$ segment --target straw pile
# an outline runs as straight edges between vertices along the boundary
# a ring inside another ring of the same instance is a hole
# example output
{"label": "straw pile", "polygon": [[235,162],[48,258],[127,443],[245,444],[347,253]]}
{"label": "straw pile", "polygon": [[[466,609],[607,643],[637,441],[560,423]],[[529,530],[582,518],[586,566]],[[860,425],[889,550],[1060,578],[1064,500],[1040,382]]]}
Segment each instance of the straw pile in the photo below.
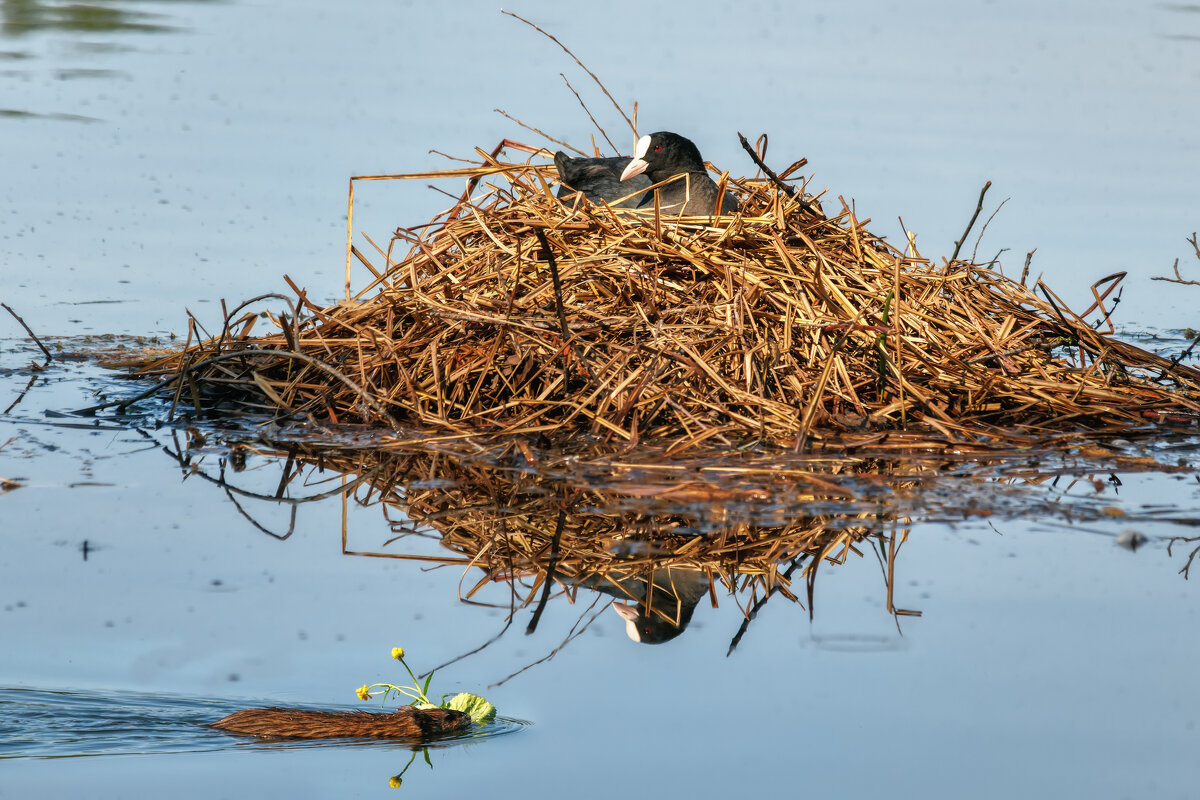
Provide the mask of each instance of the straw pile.
{"label": "straw pile", "polygon": [[[481,152],[481,167],[398,177],[467,177],[470,187],[454,208],[418,229],[401,229],[375,262],[353,251],[376,278],[351,301],[319,308],[301,290],[292,313],[273,318],[280,332],[251,339],[256,314],[227,315],[222,332],[142,370],[169,380],[179,401],[204,409],[222,405],[337,421],[411,425],[443,432],[565,436],[586,432],[626,444],[649,438],[674,440],[677,451],[702,443],[727,447],[750,439],[802,446],[847,429],[917,428],[943,440],[1038,437],[1053,432],[1102,432],[1196,414],[1200,372],[1112,339],[1072,313],[1040,282],[1034,291],[986,266],[958,259],[934,265],[909,247],[904,254],[870,233],[846,206],[828,217],[805,191],[774,177],[723,181],[742,204],[737,216],[675,219],[655,210],[620,213],[579,200],[564,204],[554,196],[553,167],[500,161]],[[397,261],[389,254],[398,244],[409,251]]]}

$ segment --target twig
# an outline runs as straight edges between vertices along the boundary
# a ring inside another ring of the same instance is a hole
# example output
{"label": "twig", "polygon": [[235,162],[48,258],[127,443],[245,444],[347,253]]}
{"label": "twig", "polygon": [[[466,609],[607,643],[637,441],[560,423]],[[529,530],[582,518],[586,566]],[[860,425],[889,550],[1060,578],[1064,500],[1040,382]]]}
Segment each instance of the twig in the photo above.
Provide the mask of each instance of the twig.
{"label": "twig", "polygon": [[583,620],[599,602],[600,597],[598,594],[589,607],[583,611],[561,643],[547,654],[496,682],[489,685],[489,689],[496,688],[539,664],[544,663],[552,659],[572,641],[582,635],[599,616],[607,605],[589,619],[580,628],[580,624]]}
{"label": "twig", "polygon": [[1150,277],[1152,281],[1164,281],[1184,285],[1200,285],[1200,281],[1190,280],[1183,279],[1179,271],[1179,259],[1177,258],[1174,263],[1173,269],[1174,269],[1175,278],[1159,276]]}
{"label": "twig", "polygon": [[354,185],[355,177],[349,178],[348,199],[347,222],[346,256],[345,277],[344,282],[345,300],[351,300],[352,257],[353,245],[353,221],[354,199]]}
{"label": "twig", "polygon": [[[1184,566],[1179,570],[1179,574],[1183,575],[1185,579],[1188,579],[1191,565],[1200,553],[1200,547],[1195,547],[1190,553]],[[1169,557],[1173,557],[1172,548],[1176,542],[1193,543],[1200,541],[1200,537],[1171,537],[1167,544],[1167,553]]]}
{"label": "twig", "polygon": [[182,369],[178,374],[174,374],[170,377],[155,384],[144,391],[132,397],[103,403],[90,407],[74,410],[69,413],[79,416],[94,416],[97,411],[112,407],[122,410],[139,401],[155,394],[178,381],[183,373]]}
{"label": "twig", "polygon": [[[0,414],[7,415],[20,403],[28,392],[34,385],[40,376],[39,371],[34,370],[34,374],[30,378],[26,386],[21,391],[16,398],[8,407],[3,410]],[[4,445],[0,445],[1,450]]]}
{"label": "twig", "polygon": [[[222,351],[229,329],[230,323],[238,312],[250,305],[266,299],[278,299],[287,304],[292,311],[295,318],[299,319],[300,308],[298,304],[293,304],[291,297],[277,293],[266,293],[244,301],[237,306],[233,310],[223,314],[224,322],[220,337],[213,349],[217,352]],[[221,303],[224,304],[224,298]]]}
{"label": "twig", "polygon": [[596,120],[580,96],[562,72],[559,77],[562,77],[567,86],[576,97],[581,106],[593,124],[599,131],[608,144],[616,153],[620,153],[620,151],[607,135],[604,129]]}
{"label": "twig", "polygon": [[[1179,271],[1179,259],[1177,258],[1174,263],[1173,269],[1175,278],[1161,277],[1157,276],[1151,278],[1151,280],[1171,282],[1183,285],[1200,285],[1200,281],[1190,280],[1183,279]],[[1197,234],[1195,231],[1187,241],[1191,243],[1196,254],[1197,259],[1200,259],[1200,244],[1197,240]]]}
{"label": "twig", "polygon": [[595,82],[628,124],[634,136],[637,137],[637,128],[617,103],[597,76],[586,67],[575,54],[554,36],[528,20],[514,13],[501,9],[501,13],[508,15],[530,26],[559,45]]}
{"label": "twig", "polygon": [[[996,208],[985,222],[981,229],[979,236],[977,238],[975,247],[972,254],[972,261],[976,261],[978,248],[987,229],[991,222],[1003,207],[1011,198],[1005,198]],[[996,257],[989,264],[993,263],[999,258],[999,252]]]}
{"label": "twig", "polygon": [[[595,382],[595,376],[590,367],[581,348],[578,346],[575,335],[571,333],[565,314],[565,308],[563,303],[561,282],[555,257],[542,228],[535,228],[534,232],[546,257],[551,274],[554,291],[556,311],[560,325],[561,334],[565,343],[569,345],[591,380]],[[569,372],[564,362],[564,392],[568,392],[568,386]]]}
{"label": "twig", "polygon": [[1026,286],[1026,282],[1029,272],[1032,258],[1038,248],[1035,248],[1028,252],[1025,260],[1023,269],[1021,274],[1020,283],[1022,286]]}
{"label": "twig", "polygon": [[976,208],[961,238],[956,241],[954,250],[950,259],[950,264],[956,260],[961,247],[978,217],[982,209],[984,196],[991,185],[990,179],[985,184],[981,190]]}
{"label": "twig", "polygon": [[530,635],[535,632],[536,628],[550,595],[555,578],[559,556],[559,547],[566,520],[566,513],[565,508],[560,508],[555,531],[550,543],[549,559],[546,569],[541,597],[532,615],[525,631],[526,635]]}
{"label": "twig", "polygon": [[52,362],[53,358],[48,350],[20,316],[9,306],[6,303],[0,302],[0,306],[3,306],[19,323],[25,330],[41,350],[45,356],[47,361],[47,365]]}
{"label": "twig", "polygon": [[1200,334],[1187,347],[1174,358],[1171,359],[1168,366],[1162,368],[1154,380],[1161,381],[1165,378],[1167,374],[1173,372],[1176,367],[1185,359],[1191,357],[1192,353],[1200,342]]}
{"label": "twig", "polygon": [[[1119,286],[1127,274],[1125,270],[1097,280],[1090,288],[1095,299],[1092,305],[1077,315],[1081,319],[1098,309],[1104,311],[1103,302]],[[1102,294],[1098,293],[1097,288],[1105,284],[1109,285]],[[1107,320],[1110,312],[1106,311],[1103,319]]]}
{"label": "twig", "polygon": [[542,136],[548,140],[579,154],[580,156],[587,157],[585,152],[576,148],[571,145],[556,138],[537,128],[527,124],[520,120],[512,116],[505,111],[499,108],[495,108],[494,112],[498,113],[519,125]]}
{"label": "twig", "polygon": [[772,182],[789,196],[794,199],[808,212],[816,216],[822,216],[809,204],[800,197],[797,189],[781,180],[763,161],[752,147],[744,135],[739,132],[738,136],[742,146],[750,156],[755,163]]}
{"label": "twig", "polygon": [[[727,648],[726,657],[729,657],[736,648],[747,631],[751,621],[755,619],[762,608],[779,590],[779,581],[768,587],[763,597],[757,600],[749,610],[745,613],[737,631],[731,640]],[[809,554],[803,553],[790,562],[788,569],[783,572],[783,580],[790,582],[791,576],[797,568],[803,565]]]}

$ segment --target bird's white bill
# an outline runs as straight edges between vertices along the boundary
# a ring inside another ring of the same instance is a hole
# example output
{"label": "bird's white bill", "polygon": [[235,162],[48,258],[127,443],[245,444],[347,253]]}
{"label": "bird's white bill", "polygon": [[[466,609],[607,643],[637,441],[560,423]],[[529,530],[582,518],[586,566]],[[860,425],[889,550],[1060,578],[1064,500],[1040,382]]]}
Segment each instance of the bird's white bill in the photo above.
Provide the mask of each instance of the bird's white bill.
{"label": "bird's white bill", "polygon": [[637,625],[638,612],[636,606],[613,603],[612,608],[625,620],[626,632],[630,639],[636,642],[641,642],[641,637]]}
{"label": "bird's white bill", "polygon": [[636,620],[638,614],[636,606],[622,604],[620,603],[613,603],[612,607],[622,618],[628,621]]}
{"label": "bird's white bill", "polygon": [[[621,174],[620,179],[622,182],[630,178],[643,173],[649,166],[647,162],[640,157],[636,157],[630,161]],[[642,146],[639,141],[639,148]]]}

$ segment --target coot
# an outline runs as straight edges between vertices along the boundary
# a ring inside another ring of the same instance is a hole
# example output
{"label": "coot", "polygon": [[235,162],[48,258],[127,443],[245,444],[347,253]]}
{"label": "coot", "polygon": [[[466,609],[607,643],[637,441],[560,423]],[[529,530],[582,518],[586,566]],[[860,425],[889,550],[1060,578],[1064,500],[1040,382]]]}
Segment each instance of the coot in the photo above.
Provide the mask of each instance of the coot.
{"label": "coot", "polygon": [[704,573],[684,567],[668,566],[652,571],[648,580],[644,574],[634,574],[619,578],[594,576],[578,583],[624,601],[633,601],[634,605],[614,603],[612,609],[625,620],[627,635],[634,641],[645,644],[657,644],[672,640],[686,629],[700,600],[708,594],[711,582]]}
{"label": "coot", "polygon": [[[697,147],[689,139],[674,133],[662,131],[641,137],[636,144],[634,157],[619,176],[623,182],[645,173],[653,184],[672,178],[675,179],[658,189],[662,209],[671,213],[692,216],[711,216],[717,203],[718,186],[709,176]],[[721,199],[720,214],[731,214],[737,211],[738,203],[732,195],[724,193]],[[652,204],[652,198],[645,206]]]}
{"label": "coot", "polygon": [[621,174],[632,160],[628,157],[588,158],[574,158],[559,150],[554,157],[561,185],[556,195],[561,199],[569,201],[576,192],[581,192],[592,202],[598,204],[602,201],[617,207],[635,208],[649,200],[649,194],[636,195],[619,203],[613,202],[652,185],[650,179],[644,176],[622,182]]}

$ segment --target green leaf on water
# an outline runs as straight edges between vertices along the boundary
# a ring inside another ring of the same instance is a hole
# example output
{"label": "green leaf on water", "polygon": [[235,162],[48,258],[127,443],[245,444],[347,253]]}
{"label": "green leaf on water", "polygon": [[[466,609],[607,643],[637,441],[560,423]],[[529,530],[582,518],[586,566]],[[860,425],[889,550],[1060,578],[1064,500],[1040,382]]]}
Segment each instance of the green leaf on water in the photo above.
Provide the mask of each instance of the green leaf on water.
{"label": "green leaf on water", "polygon": [[482,697],[465,692],[460,693],[450,700],[446,707],[452,709],[469,713],[476,724],[486,724],[495,718],[497,712],[495,706]]}

